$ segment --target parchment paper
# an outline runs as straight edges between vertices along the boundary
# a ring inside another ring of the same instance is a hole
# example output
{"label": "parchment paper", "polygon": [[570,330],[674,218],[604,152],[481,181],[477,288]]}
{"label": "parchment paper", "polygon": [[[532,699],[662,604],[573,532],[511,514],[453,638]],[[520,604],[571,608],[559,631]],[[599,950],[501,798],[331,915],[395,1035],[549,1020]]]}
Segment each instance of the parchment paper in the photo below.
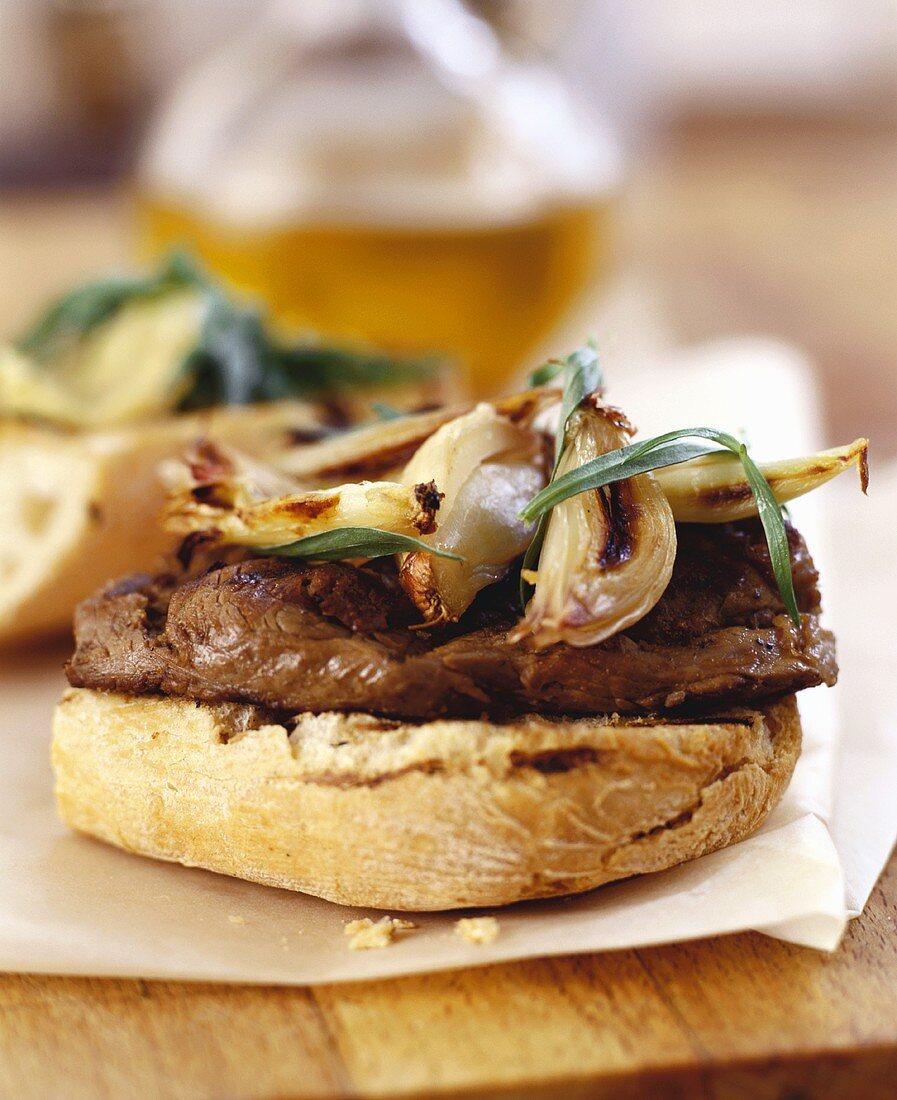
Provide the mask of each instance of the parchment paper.
{"label": "parchment paper", "polygon": [[[342,927],[362,913],[308,897],[135,857],[70,833],[56,820],[47,751],[51,710],[62,686],[63,648],[0,656],[0,968],[15,971],[293,984],[352,980],[483,964],[500,960],[648,945],[752,929],[825,950],[835,949],[848,918],[860,911],[897,835],[897,666],[891,636],[897,589],[886,540],[897,501],[896,470],[875,471],[871,498],[864,499],[846,477],[793,510],[823,568],[824,594],[839,638],[842,678],[838,689],[804,693],[805,747],[789,792],[760,832],[741,844],[670,871],[613,885],[575,899],[519,905],[498,913],[502,933],[492,945],[473,947],[452,934],[457,913],[416,916],[419,927],[384,950],[349,951]],[[699,423],[746,430],[760,453],[793,453],[815,444],[816,410],[807,368],[793,353],[772,344],[739,341],[666,360],[622,380],[612,395],[648,430]],[[822,531],[820,513],[832,518],[831,532]]]}

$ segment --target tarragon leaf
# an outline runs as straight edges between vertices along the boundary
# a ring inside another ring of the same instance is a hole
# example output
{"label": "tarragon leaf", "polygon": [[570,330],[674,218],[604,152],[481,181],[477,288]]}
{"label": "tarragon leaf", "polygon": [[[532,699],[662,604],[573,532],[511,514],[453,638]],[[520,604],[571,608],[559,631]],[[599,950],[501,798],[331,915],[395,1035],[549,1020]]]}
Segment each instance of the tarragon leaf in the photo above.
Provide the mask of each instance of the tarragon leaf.
{"label": "tarragon leaf", "polygon": [[[730,434],[708,427],[693,427],[674,431],[609,452],[555,479],[529,502],[520,514],[526,522],[545,519],[552,508],[572,496],[657,469],[676,464],[723,449],[729,450],[739,458],[757,505],[758,514],[765,533],[774,575],[786,609],[795,623],[800,621],[793,581],[787,534],[782,510],[764,476],[748,453],[746,445]],[[696,439],[705,439],[708,443],[696,443]]]}
{"label": "tarragon leaf", "polygon": [[435,547],[416,538],[375,528],[359,527],[339,528],[309,536],[285,545],[261,548],[260,553],[319,561],[339,561],[360,558],[374,558],[415,551],[424,551],[435,556],[463,562],[463,557]]}
{"label": "tarragon leaf", "polygon": [[[436,357],[402,358],[361,348],[310,341],[286,341],[271,328],[260,308],[235,298],[182,252],[174,252],[153,273],[143,276],[118,276],[90,282],[66,294],[50,306],[16,342],[16,349],[39,364],[49,364],[73,349],[103,323],[112,321],[125,306],[189,288],[200,294],[204,306],[202,326],[195,346],[182,362],[172,364],[172,371],[184,384],[173,388],[180,396],[176,408],[183,412],[222,404],[242,405],[423,381],[437,374],[443,363]],[[139,367],[139,347],[133,362],[123,363],[123,372]]]}
{"label": "tarragon leaf", "polygon": [[[530,381],[531,386],[545,385],[563,373],[563,392],[559,422],[555,443],[553,479],[565,444],[570,419],[583,400],[593,393],[600,390],[603,384],[603,372],[600,364],[596,346],[591,341],[573,352],[563,360],[550,360],[531,374]],[[534,570],[537,565],[544,537],[547,520],[540,520],[523,560],[519,587],[521,604],[525,607],[532,591],[532,586],[525,578],[525,573]]]}
{"label": "tarragon leaf", "polygon": [[75,289],[54,302],[15,343],[17,349],[39,361],[47,361],[62,353],[100,324],[114,316],[122,307],[132,302],[154,298],[174,290],[206,286],[203,277],[185,254],[176,251],[163,263],[158,272],[148,276],[118,276],[91,282]]}

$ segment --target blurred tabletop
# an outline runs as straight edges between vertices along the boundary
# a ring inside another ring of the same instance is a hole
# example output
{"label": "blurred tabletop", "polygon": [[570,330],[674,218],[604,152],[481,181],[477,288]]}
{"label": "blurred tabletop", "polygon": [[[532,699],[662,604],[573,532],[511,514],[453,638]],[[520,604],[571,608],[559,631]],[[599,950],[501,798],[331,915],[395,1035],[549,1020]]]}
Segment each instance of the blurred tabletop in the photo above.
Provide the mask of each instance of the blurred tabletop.
{"label": "blurred tabletop", "polygon": [[[293,989],[15,976],[0,976],[0,1097],[331,1097],[453,1094],[534,1096],[891,1097],[897,1073],[897,861],[892,861],[862,917],[853,922],[839,951],[831,957],[752,934],[648,950],[539,961],[372,983]],[[897,454],[897,262],[897,139],[893,127],[866,120],[704,120],[679,127],[650,168],[634,178],[620,209],[619,259],[657,289],[678,339],[688,341],[747,332],[779,335],[801,346],[817,365],[831,442],[870,435],[875,458]],[[46,294],[130,254],[127,196],[85,191],[75,194],[0,196],[0,333],[12,334]]]}

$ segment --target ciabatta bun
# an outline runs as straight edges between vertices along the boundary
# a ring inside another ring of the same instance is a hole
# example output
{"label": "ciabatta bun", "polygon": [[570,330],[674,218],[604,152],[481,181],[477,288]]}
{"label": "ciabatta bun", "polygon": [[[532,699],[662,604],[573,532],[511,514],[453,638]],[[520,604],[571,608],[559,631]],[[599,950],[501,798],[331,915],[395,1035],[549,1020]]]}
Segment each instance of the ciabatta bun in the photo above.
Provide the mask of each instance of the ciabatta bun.
{"label": "ciabatta bun", "polygon": [[793,695],[759,709],[691,720],[558,719],[530,716],[505,724],[446,719],[415,725],[355,714],[300,715],[290,732],[256,706],[200,704],[186,698],[142,697],[71,688],[56,710],[52,751],[60,813],[70,827],[134,852],[320,896],[340,903],[403,910],[432,910],[508,904],[522,899],[576,893],[627,876],[664,869],[738,841],[755,830],[783,794],[799,753],[802,732]]}

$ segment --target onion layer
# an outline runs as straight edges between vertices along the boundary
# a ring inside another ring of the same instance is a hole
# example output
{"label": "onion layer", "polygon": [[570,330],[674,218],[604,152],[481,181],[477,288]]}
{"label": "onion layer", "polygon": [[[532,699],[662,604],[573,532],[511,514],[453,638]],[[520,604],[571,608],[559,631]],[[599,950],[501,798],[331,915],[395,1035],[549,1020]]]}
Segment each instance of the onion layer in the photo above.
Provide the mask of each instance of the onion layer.
{"label": "onion layer", "polygon": [[[583,492],[557,505],[550,513],[535,579],[535,591],[513,640],[529,636],[539,649],[561,642],[578,647],[593,646],[641,619],[657,603],[670,581],[676,552],[676,534],[672,511],[654,475],[649,472],[600,489]],[[632,430],[619,412],[593,401],[574,414],[557,473],[562,474],[626,443]]]}
{"label": "onion layer", "polygon": [[272,467],[208,443],[190,458],[190,478],[171,493],[164,518],[167,529],[183,534],[207,532],[210,541],[254,547],[283,545],[311,535],[341,527],[363,526],[414,536],[433,531],[442,496],[434,484],[404,484],[393,482],[369,482],[351,483],[324,490],[295,492],[295,485]]}
{"label": "onion layer", "polygon": [[[757,515],[756,504],[742,466],[736,455],[728,452],[706,456],[657,471],[656,476],[672,509],[675,519],[680,522],[713,523],[730,522]],[[779,503],[786,503],[817,488],[852,466],[856,466],[860,474],[861,486],[865,492],[868,481],[868,440],[861,438],[846,446],[802,457],[758,464]]]}
{"label": "onion layer", "polygon": [[527,501],[544,486],[546,478],[540,435],[500,414],[493,406],[482,404],[469,413],[446,424],[425,442],[406,467],[403,479],[407,484],[436,482],[444,494],[437,530],[425,540],[438,548],[462,555],[464,562],[447,561],[419,551],[401,557],[400,580],[427,622],[457,621],[481,589],[503,577],[511,563],[524,552],[532,536],[533,527],[522,522],[517,515]]}

